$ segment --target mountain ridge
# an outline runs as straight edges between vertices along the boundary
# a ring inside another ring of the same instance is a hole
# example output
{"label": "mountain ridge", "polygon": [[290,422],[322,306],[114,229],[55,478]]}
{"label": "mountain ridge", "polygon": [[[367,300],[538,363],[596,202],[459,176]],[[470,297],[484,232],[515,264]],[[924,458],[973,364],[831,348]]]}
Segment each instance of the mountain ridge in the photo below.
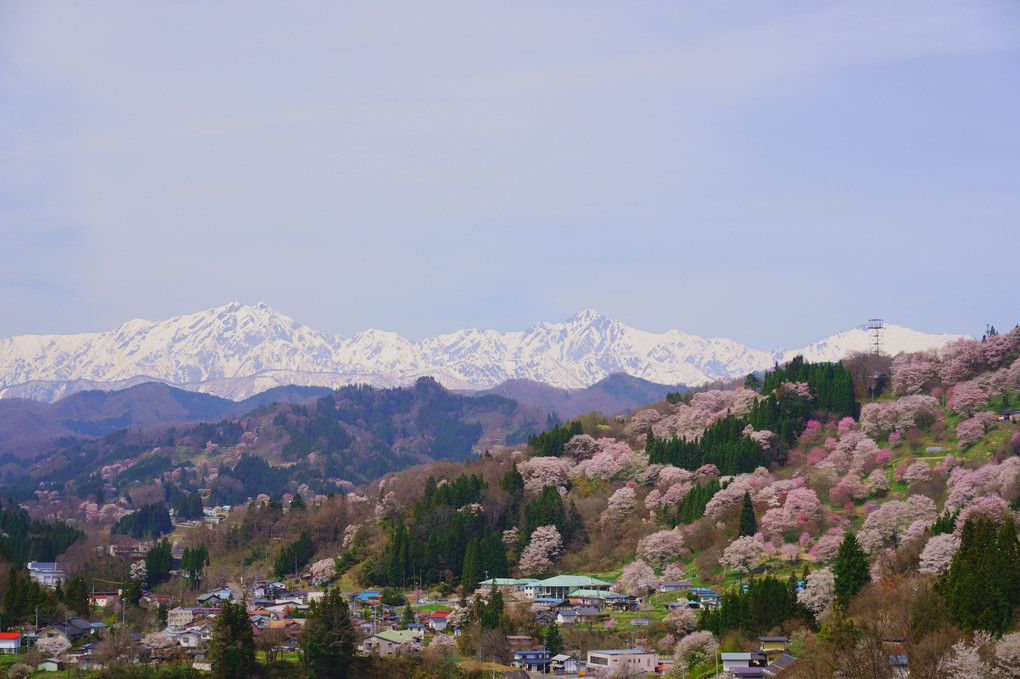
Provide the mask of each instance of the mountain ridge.
{"label": "mountain ridge", "polygon": [[[694,386],[766,369],[802,352],[811,360],[838,360],[847,352],[865,350],[870,346],[866,331],[857,327],[794,351],[762,351],[725,338],[704,338],[671,329],[661,334],[635,329],[588,308],[559,323],[539,322],[522,331],[465,329],[412,342],[394,332],[369,329],[347,338],[322,332],[303,325],[263,302],[249,307],[235,301],[219,307],[158,322],[134,319],[111,331],[70,335],[24,335],[0,340],[0,396],[50,401],[77,391],[100,388],[124,388],[143,381],[159,381],[179,388],[241,400],[273,387],[291,384],[331,388],[360,383],[393,388],[430,375],[451,390],[486,390],[512,379],[527,379],[563,389],[584,389],[617,372],[655,383]],[[886,330],[889,353],[941,346],[960,336],[927,334],[891,325]]]}

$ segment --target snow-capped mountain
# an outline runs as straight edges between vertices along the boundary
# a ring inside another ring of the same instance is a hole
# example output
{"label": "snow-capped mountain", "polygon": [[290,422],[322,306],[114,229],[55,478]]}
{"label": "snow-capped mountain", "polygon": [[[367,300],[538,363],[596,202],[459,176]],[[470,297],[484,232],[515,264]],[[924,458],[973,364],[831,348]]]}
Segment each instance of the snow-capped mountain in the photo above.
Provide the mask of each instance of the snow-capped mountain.
{"label": "snow-capped mountain", "polygon": [[[83,389],[112,389],[150,380],[239,400],[279,385],[335,386],[362,383],[385,387],[406,384],[429,374],[451,389],[488,389],[509,379],[528,379],[563,388],[585,388],[614,373],[626,373],[658,384],[695,386],[764,369],[802,352],[810,360],[837,360],[849,352],[868,349],[868,332],[860,328],[825,339],[796,352],[764,352],[727,339],[706,339],[673,330],[658,334],[635,329],[587,309],[560,323],[539,323],[521,332],[468,329],[415,342],[389,332],[370,330],[345,338],[310,329],[263,303],[251,306],[234,302],[221,307],[160,322],[134,320],[110,332],[72,335],[22,336],[0,340],[0,396],[52,400]],[[926,334],[888,325],[884,345],[887,352],[912,351],[953,341],[957,336]]]}

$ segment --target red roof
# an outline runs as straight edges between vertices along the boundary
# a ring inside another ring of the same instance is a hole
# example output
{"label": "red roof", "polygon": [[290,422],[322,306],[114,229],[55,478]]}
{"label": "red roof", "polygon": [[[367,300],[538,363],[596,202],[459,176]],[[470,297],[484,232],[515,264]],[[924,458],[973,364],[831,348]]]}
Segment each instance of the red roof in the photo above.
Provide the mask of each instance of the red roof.
{"label": "red roof", "polygon": [[10,640],[14,640],[20,638],[21,633],[15,632],[5,632],[7,633],[0,632],[0,639]]}
{"label": "red roof", "polygon": [[450,615],[450,611],[440,610],[436,610],[438,611],[433,612],[430,617],[437,618],[443,617],[444,618]]}

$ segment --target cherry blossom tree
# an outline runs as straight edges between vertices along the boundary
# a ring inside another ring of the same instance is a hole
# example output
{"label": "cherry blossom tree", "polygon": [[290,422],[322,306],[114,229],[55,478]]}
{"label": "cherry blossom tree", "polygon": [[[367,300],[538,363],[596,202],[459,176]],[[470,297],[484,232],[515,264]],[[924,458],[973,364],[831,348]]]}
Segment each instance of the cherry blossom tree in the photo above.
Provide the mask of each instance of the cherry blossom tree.
{"label": "cherry blossom tree", "polygon": [[657,489],[652,489],[647,495],[644,502],[646,508],[650,513],[654,513],[659,507],[662,495],[662,493]]}
{"label": "cherry blossom tree", "polygon": [[546,485],[565,489],[568,481],[568,472],[566,466],[558,457],[534,457],[528,460],[518,463],[517,468],[525,482],[525,489],[530,493],[538,495]]}
{"label": "cherry blossom tree", "polygon": [[533,532],[529,543],[524,549],[521,554],[519,565],[522,571],[528,575],[533,575],[546,572],[552,565],[553,560],[562,550],[563,546],[562,537],[554,525],[537,527]]}
{"label": "cherry blossom tree", "polygon": [[663,621],[668,628],[675,630],[680,637],[684,636],[695,630],[697,626],[697,615],[694,610],[686,606],[680,606],[670,610],[665,617]]}
{"label": "cherry blossom tree", "polygon": [[684,545],[683,535],[678,532],[671,530],[662,530],[642,538],[638,543],[637,552],[639,556],[654,567],[661,568],[668,563],[677,559]]}
{"label": "cherry blossom tree", "polygon": [[817,617],[830,607],[835,598],[834,586],[835,582],[834,576],[830,569],[825,568],[809,573],[804,583],[803,589],[797,594],[798,602],[804,605],[814,612]]}
{"label": "cherry blossom tree", "polygon": [[888,501],[869,514],[857,536],[858,541],[863,549],[872,552],[895,542],[909,525],[918,520],[933,523],[938,513],[934,501],[922,495],[910,495],[907,501]]}
{"label": "cherry blossom tree", "polygon": [[950,391],[947,407],[955,413],[969,417],[988,402],[988,394],[977,383],[970,381],[956,384]]}
{"label": "cherry blossom tree", "polygon": [[902,476],[902,480],[909,484],[926,481],[931,478],[931,469],[926,462],[918,461],[909,466]]}
{"label": "cherry blossom tree", "polygon": [[434,657],[445,658],[458,655],[458,647],[456,639],[453,635],[447,634],[436,634],[433,638],[426,650],[426,652]]}
{"label": "cherry blossom tree", "polygon": [[971,418],[959,423],[956,430],[959,448],[964,449],[968,448],[982,439],[985,434],[985,425],[976,417]]}
{"label": "cherry blossom tree", "polygon": [[327,558],[316,562],[311,566],[310,570],[312,578],[314,584],[320,585],[331,581],[336,575],[336,563],[334,558]]}
{"label": "cherry blossom tree", "polygon": [[861,500],[867,497],[869,490],[868,486],[861,481],[859,477],[853,474],[848,474],[840,479],[840,481],[829,491],[829,500],[835,504],[840,505],[857,500]]}
{"label": "cherry blossom tree", "polygon": [[995,645],[994,654],[995,676],[1004,679],[1020,679],[1020,631],[1004,635]]}
{"label": "cherry blossom tree", "polygon": [[572,437],[564,446],[564,453],[577,459],[586,459],[592,457],[597,450],[596,441],[593,437],[585,434],[579,434]]}
{"label": "cherry blossom tree", "polygon": [[622,592],[628,595],[642,597],[655,590],[658,585],[658,581],[652,568],[641,559],[637,559],[632,563],[623,567],[621,575],[616,584]]}
{"label": "cherry blossom tree", "polygon": [[734,570],[743,575],[747,575],[761,565],[764,554],[764,545],[752,536],[746,536],[735,539],[725,550],[720,560],[720,565]]}
{"label": "cherry blossom tree", "polygon": [[151,651],[161,651],[177,647],[179,643],[173,638],[164,632],[152,632],[144,636],[141,641],[142,646]]}
{"label": "cherry blossom tree", "polygon": [[870,474],[867,481],[868,490],[872,495],[881,496],[885,495],[889,489],[889,482],[885,471],[881,469],[875,469]]}
{"label": "cherry blossom tree", "polygon": [[831,562],[835,557],[843,540],[843,535],[838,533],[836,534],[827,534],[820,537],[810,551],[810,555],[824,562]]}
{"label": "cherry blossom tree", "polygon": [[801,433],[800,440],[805,443],[812,444],[818,442],[821,438],[823,429],[822,424],[818,420],[812,419],[806,423],[804,431]]}
{"label": "cherry blossom tree", "polygon": [[625,486],[616,491],[610,496],[606,509],[601,516],[602,523],[615,523],[621,521],[633,510],[636,498],[636,492],[633,487]]}
{"label": "cherry blossom tree", "polygon": [[967,520],[976,519],[980,517],[987,518],[1000,525],[1005,519],[1013,514],[1009,506],[1001,496],[994,495],[976,498],[965,506],[957,519],[955,532],[958,536],[962,534],[963,527]]}
{"label": "cherry blossom tree", "polygon": [[919,572],[935,576],[940,576],[948,571],[953,558],[960,547],[960,538],[952,534],[940,534],[929,539],[920,556]]}
{"label": "cherry blossom tree", "polygon": [[713,658],[718,651],[719,645],[713,634],[707,631],[698,631],[687,635],[678,642],[674,651],[675,662],[681,669],[689,669],[697,666]]}
{"label": "cherry blossom tree", "polygon": [[963,641],[958,641],[947,655],[942,665],[944,675],[950,679],[988,679],[992,676],[991,667],[982,660],[977,647],[968,645]]}
{"label": "cherry blossom tree", "polygon": [[899,415],[899,410],[894,402],[883,401],[862,405],[859,424],[862,432],[869,436],[876,437],[885,437],[895,429]]}
{"label": "cherry blossom tree", "polygon": [[71,645],[67,638],[60,636],[39,639],[33,647],[41,653],[44,658],[61,658],[70,649]]}
{"label": "cherry blossom tree", "polygon": [[683,564],[677,563],[666,565],[664,572],[664,578],[669,581],[676,581],[681,579],[685,576],[685,572]]}
{"label": "cherry blossom tree", "polygon": [[918,393],[936,382],[938,378],[938,365],[931,354],[927,352],[921,352],[912,354],[902,354],[893,359],[891,366],[891,383],[894,392],[899,395]]}

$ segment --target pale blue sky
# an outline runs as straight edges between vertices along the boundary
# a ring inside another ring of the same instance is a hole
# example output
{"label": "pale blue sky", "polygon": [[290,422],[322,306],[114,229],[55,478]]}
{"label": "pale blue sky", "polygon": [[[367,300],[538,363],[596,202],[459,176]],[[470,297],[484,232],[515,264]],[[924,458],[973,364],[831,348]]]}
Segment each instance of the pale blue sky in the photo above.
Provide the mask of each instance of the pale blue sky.
{"label": "pale blue sky", "polygon": [[0,3],[0,335],[106,330],[132,318],[159,319],[238,301],[264,301],[316,329],[347,335],[373,326],[416,338],[466,327],[520,329],[591,307],[638,328],[730,337],[763,349],[799,346],[878,316],[920,330],[979,334],[987,321],[1005,329],[1020,321],[1018,250],[1020,235],[1020,3],[1016,2],[670,2],[146,3]]}

